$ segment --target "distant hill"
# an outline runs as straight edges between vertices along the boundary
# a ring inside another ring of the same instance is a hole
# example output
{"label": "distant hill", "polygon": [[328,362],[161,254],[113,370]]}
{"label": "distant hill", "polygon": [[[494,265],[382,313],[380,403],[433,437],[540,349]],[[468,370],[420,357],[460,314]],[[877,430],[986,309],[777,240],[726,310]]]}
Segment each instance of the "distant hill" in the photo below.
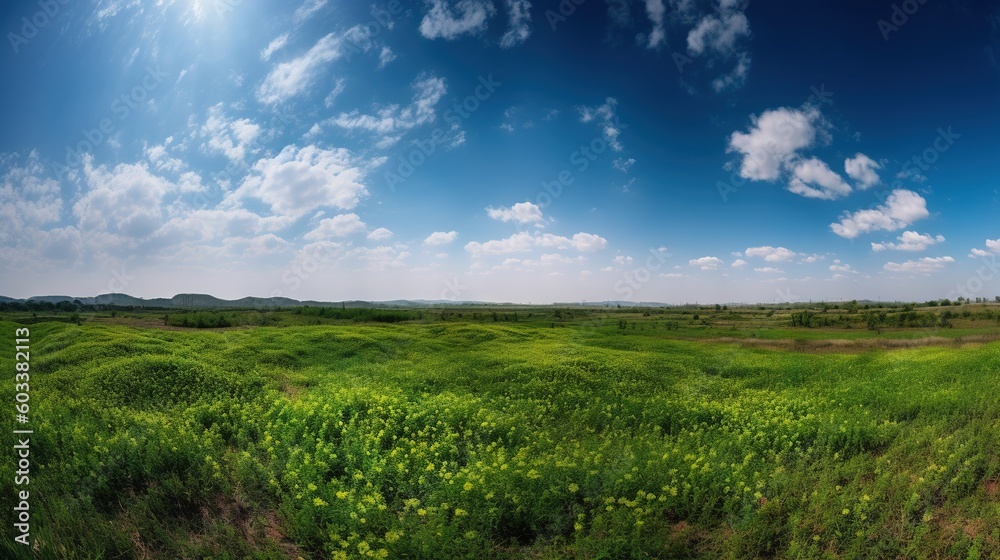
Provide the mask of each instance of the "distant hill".
{"label": "distant hill", "polygon": [[33,301],[56,304],[62,302],[78,302],[85,305],[110,305],[124,307],[157,308],[218,309],[223,308],[260,309],[297,307],[301,306],[320,307],[374,308],[424,307],[448,305],[488,305],[484,302],[477,302],[441,300],[397,300],[381,302],[373,302],[356,300],[339,302],[303,301],[282,297],[246,297],[235,300],[225,300],[206,294],[178,294],[170,298],[160,298],[144,299],[120,293],[109,293],[95,296],[84,296],[78,297],[62,295],[35,296],[25,299],[19,299],[0,296],[0,302],[8,303]]}

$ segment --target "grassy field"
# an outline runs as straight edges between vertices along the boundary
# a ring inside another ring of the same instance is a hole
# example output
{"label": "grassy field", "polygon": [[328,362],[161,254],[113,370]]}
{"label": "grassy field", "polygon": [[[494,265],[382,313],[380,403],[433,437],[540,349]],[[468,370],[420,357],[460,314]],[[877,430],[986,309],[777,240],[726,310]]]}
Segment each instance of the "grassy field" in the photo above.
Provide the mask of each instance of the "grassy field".
{"label": "grassy field", "polygon": [[[943,309],[815,310],[804,326],[801,308],[568,309],[536,308],[478,308],[350,313],[346,311],[101,312],[70,315],[18,313],[0,316],[0,365],[13,372],[14,328],[31,323],[31,537],[41,558],[954,558],[1000,558],[1000,341],[999,305],[966,305]],[[13,539],[11,523],[4,519],[3,558],[31,558]],[[0,487],[6,505],[16,493],[12,476],[4,474]],[[0,394],[13,408],[15,380],[9,374]],[[16,470],[11,449],[3,458],[5,474]],[[4,430],[15,429],[12,414],[4,414]]]}

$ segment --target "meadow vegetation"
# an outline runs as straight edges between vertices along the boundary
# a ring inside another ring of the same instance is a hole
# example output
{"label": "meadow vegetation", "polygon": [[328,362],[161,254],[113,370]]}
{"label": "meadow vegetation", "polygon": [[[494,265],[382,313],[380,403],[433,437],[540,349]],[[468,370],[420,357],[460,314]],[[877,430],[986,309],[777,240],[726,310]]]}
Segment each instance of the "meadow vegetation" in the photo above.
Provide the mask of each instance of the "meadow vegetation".
{"label": "meadow vegetation", "polygon": [[[14,327],[32,324],[32,537],[42,558],[829,558],[1000,558],[1000,398],[1000,305],[827,307],[654,308],[464,308],[354,311],[327,307],[277,311],[195,311],[85,310],[77,321],[59,320],[74,311],[14,310],[0,317],[0,365],[12,372]],[[13,542],[6,521],[0,557],[32,558]],[[754,340],[791,341],[787,349],[753,345]],[[5,503],[14,492],[11,476],[0,481]],[[879,347],[892,341],[916,341],[911,349]],[[13,402],[12,378],[0,390],[4,402]],[[868,344],[826,347],[830,339]],[[3,463],[10,473],[14,455],[6,452]]]}

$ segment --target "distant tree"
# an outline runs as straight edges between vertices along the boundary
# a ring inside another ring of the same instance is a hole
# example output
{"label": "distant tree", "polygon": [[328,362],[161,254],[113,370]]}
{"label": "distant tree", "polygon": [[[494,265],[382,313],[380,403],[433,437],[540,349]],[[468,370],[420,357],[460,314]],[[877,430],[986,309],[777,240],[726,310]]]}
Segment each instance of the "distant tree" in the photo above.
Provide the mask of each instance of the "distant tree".
{"label": "distant tree", "polygon": [[715,304],[715,310],[716,312],[720,312],[722,310],[722,306],[719,304]]}
{"label": "distant tree", "polygon": [[1000,296],[996,296],[995,298],[995,302],[998,303],[1000,303]]}

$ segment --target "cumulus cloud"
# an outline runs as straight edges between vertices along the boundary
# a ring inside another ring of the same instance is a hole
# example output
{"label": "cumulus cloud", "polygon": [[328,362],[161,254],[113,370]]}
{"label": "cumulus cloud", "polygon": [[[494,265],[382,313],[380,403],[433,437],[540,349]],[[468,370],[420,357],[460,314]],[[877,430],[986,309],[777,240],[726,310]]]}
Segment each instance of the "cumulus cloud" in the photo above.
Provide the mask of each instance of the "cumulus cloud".
{"label": "cumulus cloud", "polygon": [[32,152],[22,166],[15,165],[10,167],[0,180],[0,240],[12,245],[30,236],[25,229],[59,222],[63,206],[59,183],[53,179],[46,177],[44,167],[36,153]]}
{"label": "cumulus cloud", "polygon": [[604,249],[607,245],[607,240],[599,235],[582,232],[573,235],[571,238],[550,234],[543,234],[534,238],[537,245],[541,247],[546,247],[564,249],[574,249],[583,252],[590,252]]}
{"label": "cumulus cloud", "polygon": [[451,231],[449,232],[434,232],[427,237],[424,241],[424,244],[434,246],[442,245],[450,243],[454,241],[458,235],[456,231]]}
{"label": "cumulus cloud", "polygon": [[205,148],[210,152],[223,154],[233,162],[242,162],[252,149],[253,142],[260,136],[261,127],[248,119],[230,119],[223,113],[223,105],[219,103],[209,109],[206,121],[199,130],[201,137],[205,139]]}
{"label": "cumulus cloud", "polygon": [[491,0],[459,0],[455,3],[448,0],[427,0],[428,10],[421,22],[419,28],[421,34],[428,39],[442,38],[447,40],[451,40],[465,34],[474,34],[485,30],[488,24],[488,20],[494,16],[496,11]]}
{"label": "cumulus cloud", "polygon": [[354,233],[362,232],[366,230],[366,226],[356,213],[337,215],[335,217],[322,220],[316,228],[309,232],[304,237],[306,240],[315,241],[338,237],[345,237]]}
{"label": "cumulus cloud", "polygon": [[171,182],[161,177],[151,174],[145,166],[140,164],[120,164],[111,169],[102,166],[92,167],[90,159],[85,162],[84,175],[89,189],[72,209],[82,230],[101,231],[130,238],[142,238],[151,234],[162,226],[164,222],[162,203],[165,195],[176,188]]}
{"label": "cumulus cloud", "polygon": [[792,177],[787,190],[808,198],[831,200],[845,196],[852,192],[851,187],[845,183],[841,176],[834,172],[823,162],[814,157],[796,162],[791,166]]}
{"label": "cumulus cloud", "polygon": [[973,248],[968,256],[971,258],[977,258],[990,256],[990,252],[977,248]]}
{"label": "cumulus cloud", "polygon": [[708,256],[690,260],[688,265],[698,267],[702,270],[715,270],[726,263],[720,259],[712,256]]}
{"label": "cumulus cloud", "polygon": [[884,265],[884,269],[891,272],[902,272],[920,274],[928,274],[945,269],[946,264],[955,262],[953,258],[948,255],[943,257],[926,257],[916,260],[911,260],[901,263],[889,262]]}
{"label": "cumulus cloud", "polygon": [[945,238],[941,235],[933,236],[929,234],[923,234],[913,231],[906,231],[896,239],[900,242],[898,243],[889,242],[883,243],[871,243],[872,250],[876,252],[887,250],[916,251],[922,251],[933,245],[944,242]]}
{"label": "cumulus cloud", "polygon": [[784,247],[760,246],[762,247],[753,247],[749,248],[744,251],[745,256],[749,258],[763,258],[768,262],[787,262],[799,254]]}
{"label": "cumulus cloud", "polygon": [[817,110],[810,108],[804,109],[780,108],[766,111],[760,115],[751,117],[752,125],[748,132],[733,132],[730,139],[727,152],[737,152],[741,154],[740,177],[757,181],[773,181],[779,179],[783,168],[796,159],[798,151],[812,146],[816,140],[817,130],[822,118]]}
{"label": "cumulus cloud", "polygon": [[881,180],[877,172],[882,166],[864,154],[858,153],[852,158],[845,159],[845,170],[848,176],[856,181],[859,189],[867,189],[879,183]]}
{"label": "cumulus cloud", "polygon": [[746,261],[742,259],[737,259],[730,265],[734,268],[742,268],[750,264]]}
{"label": "cumulus cloud", "polygon": [[540,207],[530,202],[515,203],[511,208],[504,207],[498,208],[488,207],[487,212],[490,218],[505,222],[515,222],[521,224],[533,223],[537,225],[544,224],[544,218]]}
{"label": "cumulus cloud", "polygon": [[897,189],[892,192],[884,203],[873,209],[863,210],[850,214],[846,214],[839,222],[830,224],[831,231],[844,238],[853,239],[862,234],[878,230],[893,231],[901,229],[913,223],[930,215],[926,206],[926,200],[915,192],[903,189]]}
{"label": "cumulus cloud", "polygon": [[527,0],[507,0],[507,5],[509,16],[510,27],[501,38],[500,45],[503,48],[510,48],[516,46],[525,42],[530,35],[531,10],[531,2]]}
{"label": "cumulus cloud", "polygon": [[764,267],[760,268],[755,268],[754,271],[761,273],[783,273],[784,271],[780,269],[772,267]]}
{"label": "cumulus cloud", "polygon": [[581,252],[590,252],[604,249],[607,245],[607,240],[599,235],[581,232],[568,237],[551,234],[532,235],[526,232],[521,232],[504,239],[481,242],[471,242],[465,245],[465,250],[475,256],[496,255],[530,251],[536,247],[552,249],[574,249]]}
{"label": "cumulus cloud", "polygon": [[374,230],[367,235],[367,239],[375,241],[381,241],[386,240],[394,236],[393,232],[386,228],[381,227]]}
{"label": "cumulus cloud", "polygon": [[323,149],[311,144],[301,148],[289,144],[274,158],[265,158],[256,162],[251,175],[246,178],[240,188],[229,197],[231,202],[244,197],[257,198],[269,205],[274,212],[284,215],[299,216],[319,207],[330,206],[347,210],[353,209],[368,193],[362,181],[371,163],[364,162],[345,149]]}

